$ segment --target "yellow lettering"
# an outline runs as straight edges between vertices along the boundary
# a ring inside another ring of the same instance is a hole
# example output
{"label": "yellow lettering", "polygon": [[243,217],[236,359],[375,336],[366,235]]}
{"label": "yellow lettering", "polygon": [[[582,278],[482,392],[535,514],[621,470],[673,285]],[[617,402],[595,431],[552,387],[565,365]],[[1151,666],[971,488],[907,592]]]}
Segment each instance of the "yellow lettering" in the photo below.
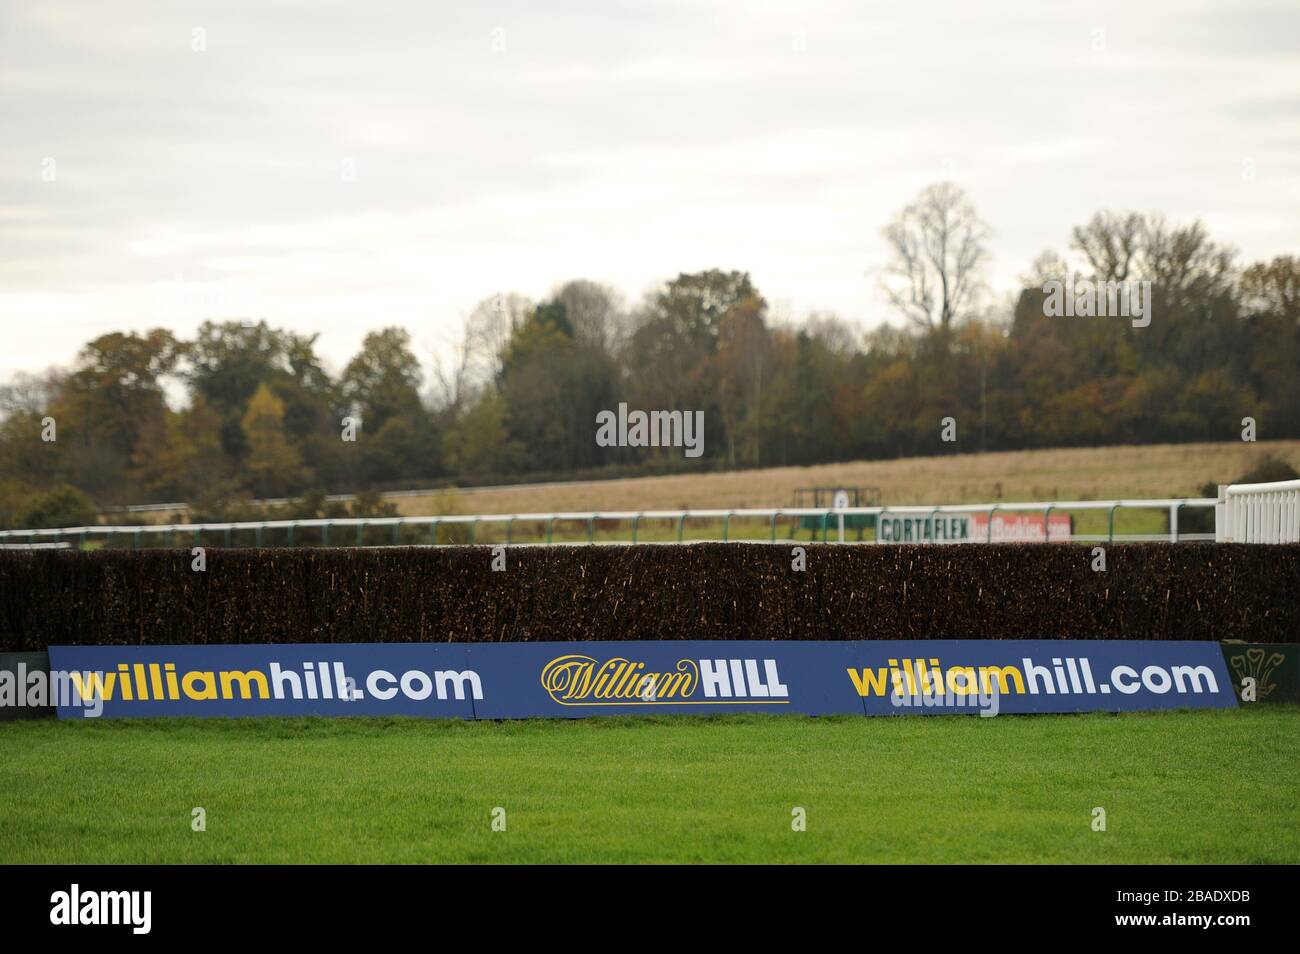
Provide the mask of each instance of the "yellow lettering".
{"label": "yellow lettering", "polygon": [[[974,667],[949,667],[946,676],[946,681],[949,691],[958,695],[966,695],[978,692],[978,683]],[[959,676],[963,678],[962,684],[957,685],[954,679]]]}
{"label": "yellow lettering", "polygon": [[81,699],[88,700],[95,698],[101,698],[107,701],[113,698],[117,674],[112,672],[107,673],[91,672],[87,673],[84,683],[82,673],[74,671],[69,675],[75,685]]}
{"label": "yellow lettering", "polygon": [[[210,671],[189,671],[182,678],[182,689],[188,698],[194,700],[209,700],[218,698],[217,695],[214,674]],[[202,682],[206,685],[202,691],[196,690],[193,685],[197,682]]]}
{"label": "yellow lettering", "polygon": [[885,694],[888,670],[883,668],[874,670],[868,669],[861,670],[861,676],[854,668],[849,668],[847,671],[853,682],[859,696],[866,696],[869,688],[873,695],[880,696]]}
{"label": "yellow lettering", "polygon": [[991,666],[984,666],[979,669],[981,690],[986,693],[989,691],[990,681],[990,676],[998,680],[998,692],[1003,693],[1009,693],[1008,674],[1016,685],[1016,692],[1022,694],[1026,691],[1021,672],[1014,666],[1003,667]]}
{"label": "yellow lettering", "polygon": [[246,672],[236,671],[222,671],[221,676],[222,698],[233,698],[232,686],[234,682],[239,681],[242,699],[252,699],[251,686],[254,682],[258,689],[258,698],[265,699],[269,698],[269,689],[266,676],[261,671],[251,670]]}

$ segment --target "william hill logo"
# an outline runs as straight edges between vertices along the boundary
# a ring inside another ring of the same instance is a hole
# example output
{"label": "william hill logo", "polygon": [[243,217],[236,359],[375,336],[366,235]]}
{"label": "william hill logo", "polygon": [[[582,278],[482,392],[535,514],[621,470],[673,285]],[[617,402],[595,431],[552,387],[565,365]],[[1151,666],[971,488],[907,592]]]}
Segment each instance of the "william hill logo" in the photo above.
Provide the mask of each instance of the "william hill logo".
{"label": "william hill logo", "polygon": [[603,661],[586,655],[570,654],[553,659],[543,667],[540,679],[542,686],[556,703],[567,706],[602,706],[747,703],[788,704],[789,690],[780,680],[775,659],[680,659],[671,672],[648,671],[644,662],[616,656]]}

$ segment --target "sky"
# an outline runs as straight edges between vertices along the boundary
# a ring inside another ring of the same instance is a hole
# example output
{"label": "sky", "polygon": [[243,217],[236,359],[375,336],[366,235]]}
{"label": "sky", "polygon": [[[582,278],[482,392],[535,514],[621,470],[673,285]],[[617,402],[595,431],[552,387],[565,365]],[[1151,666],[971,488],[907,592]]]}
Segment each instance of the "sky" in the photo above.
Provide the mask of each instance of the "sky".
{"label": "sky", "polygon": [[1175,222],[1203,219],[1215,239],[1236,246],[1243,262],[1300,252],[1300,4],[1289,2],[780,2],[282,2],[0,2],[0,376],[72,363],[79,345],[102,333],[162,326],[189,336],[203,319],[252,318],[319,336],[318,350],[337,371],[371,329],[403,325],[426,360],[458,339],[462,321],[480,300],[512,290],[538,299],[569,278],[607,282],[632,302],[679,272],[715,268],[748,270],[779,320],[829,311],[867,328],[893,318],[877,286],[887,256],[880,229],[929,182],[956,181],[992,229],[989,288],[1007,294],[1042,250],[1067,251],[1070,229],[1101,209],[1159,211]]}

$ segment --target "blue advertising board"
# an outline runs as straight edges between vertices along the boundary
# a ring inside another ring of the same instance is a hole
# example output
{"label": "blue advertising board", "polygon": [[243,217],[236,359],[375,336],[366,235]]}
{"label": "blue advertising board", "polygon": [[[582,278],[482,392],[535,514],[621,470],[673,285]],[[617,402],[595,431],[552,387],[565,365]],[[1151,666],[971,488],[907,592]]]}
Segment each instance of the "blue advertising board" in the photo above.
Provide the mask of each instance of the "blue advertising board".
{"label": "blue advertising board", "polygon": [[1214,661],[1222,655],[1217,642],[1101,640],[915,640],[849,642],[851,659],[848,675],[863,700],[868,716],[916,712],[940,714],[992,708],[998,713],[1062,713],[1092,711],[1145,711],[1174,708],[1233,707],[1236,702],[1226,667]]}
{"label": "blue advertising board", "polygon": [[845,675],[851,662],[850,642],[692,641],[646,641],[638,642],[563,642],[467,644],[467,665],[491,676],[493,691],[475,705],[479,718],[508,718],[542,716],[571,717],[657,713],[696,714],[745,711],[794,712],[811,715],[864,714],[862,701]]}
{"label": "blue advertising board", "polygon": [[99,704],[104,718],[143,716],[378,715],[473,718],[474,697],[484,690],[476,674],[464,672],[464,644],[316,644],[123,647],[89,646],[49,648],[52,680],[64,679],[70,690],[55,699],[59,718],[85,716]]}
{"label": "blue advertising board", "polygon": [[983,714],[1145,710],[1236,706],[1237,702],[1219,645],[1214,642],[1019,640],[926,640],[922,641],[693,641],[60,647],[50,648],[50,696],[61,718],[166,716],[379,715],[493,719],[665,713],[793,712],[811,715]]}

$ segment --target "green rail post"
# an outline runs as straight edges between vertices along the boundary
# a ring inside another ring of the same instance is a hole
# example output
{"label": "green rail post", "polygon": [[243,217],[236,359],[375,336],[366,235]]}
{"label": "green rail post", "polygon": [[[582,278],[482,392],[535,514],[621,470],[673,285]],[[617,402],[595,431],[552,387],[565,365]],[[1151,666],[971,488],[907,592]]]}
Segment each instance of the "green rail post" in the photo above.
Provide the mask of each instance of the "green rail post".
{"label": "green rail post", "polygon": [[548,516],[546,536],[546,541],[548,546],[552,544],[553,538],[553,530],[555,519],[554,513]]}
{"label": "green rail post", "polygon": [[986,543],[992,543],[993,519],[995,514],[999,508],[995,505],[989,509],[987,520],[986,537]]}
{"label": "green rail post", "polygon": [[637,544],[639,518],[640,520],[640,513],[633,515],[631,528],[632,530],[632,543]]}
{"label": "green rail post", "polygon": [[930,539],[932,543],[935,542],[934,521],[939,512],[939,508],[936,507],[931,513],[928,519],[929,525]]}
{"label": "green rail post", "polygon": [[476,541],[476,530],[478,521],[478,517],[476,515],[473,521],[471,521],[469,535],[469,542],[472,546]]}
{"label": "green rail post", "polygon": [[732,513],[729,511],[724,514],[723,523],[723,542],[728,542],[729,538],[729,523]]}
{"label": "green rail post", "polygon": [[287,528],[287,543],[289,547],[293,547],[294,545],[295,532],[296,522],[290,522]]}
{"label": "green rail post", "polygon": [[256,541],[256,546],[260,548],[263,546],[263,538],[264,524],[259,523],[255,529]]}
{"label": "green rail post", "polygon": [[1044,542],[1050,542],[1050,517],[1055,505],[1050,504],[1045,508],[1044,517]]}
{"label": "green rail post", "polygon": [[1171,542],[1179,542],[1179,526],[1180,522],[1179,515],[1184,504],[1181,500],[1172,508],[1171,533],[1172,538]]}
{"label": "green rail post", "polygon": [[1114,528],[1116,511],[1121,504],[1116,503],[1109,509],[1108,518],[1108,542],[1113,543],[1114,539]]}
{"label": "green rail post", "polygon": [[678,516],[677,525],[677,543],[683,543],[684,527],[684,522],[686,518],[686,511],[682,511]]}
{"label": "green rail post", "polygon": [[356,544],[358,547],[362,546],[364,541],[364,536],[365,523],[362,521],[357,523]]}
{"label": "green rail post", "polygon": [[770,542],[775,544],[776,536],[776,531],[777,523],[780,511],[773,511],[770,523]]}
{"label": "green rail post", "polygon": [[507,521],[506,532],[506,544],[508,545],[512,544],[513,526],[515,517],[511,516]]}
{"label": "green rail post", "polygon": [[588,519],[588,543],[590,544],[594,543],[595,517],[593,513]]}
{"label": "green rail post", "polygon": [[330,540],[330,522],[326,521],[322,527],[322,546],[329,546]]}
{"label": "green rail post", "polygon": [[436,546],[437,544],[437,534],[438,520],[436,517],[431,520],[431,545]]}

